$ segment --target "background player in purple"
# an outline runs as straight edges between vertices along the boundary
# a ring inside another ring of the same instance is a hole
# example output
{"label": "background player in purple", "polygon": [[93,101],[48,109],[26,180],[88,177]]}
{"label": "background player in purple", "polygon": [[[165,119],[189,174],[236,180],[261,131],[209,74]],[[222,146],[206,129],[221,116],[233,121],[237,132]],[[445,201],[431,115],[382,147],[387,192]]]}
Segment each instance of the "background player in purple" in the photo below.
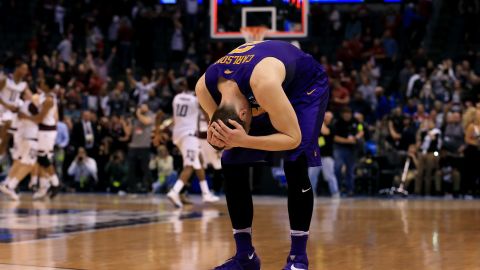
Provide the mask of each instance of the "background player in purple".
{"label": "background player in purple", "polygon": [[288,184],[288,208],[291,232],[291,249],[284,269],[309,269],[306,248],[313,207],[313,193],[308,174],[308,166],[320,166],[320,155],[317,141],[329,96],[327,75],[322,67],[310,56],[289,43],[281,41],[264,41],[247,43],[237,48],[211,65],[197,83],[196,91],[201,106],[208,114],[211,120],[208,132],[208,140],[214,147],[227,149],[222,158],[222,164],[225,177],[225,190],[228,208],[233,228],[237,251],[235,256],[216,269],[260,269],[260,262],[252,245],[251,234],[253,215],[253,207],[251,193],[248,181],[248,169],[251,164],[265,159],[270,151],[286,151],[284,170]]}

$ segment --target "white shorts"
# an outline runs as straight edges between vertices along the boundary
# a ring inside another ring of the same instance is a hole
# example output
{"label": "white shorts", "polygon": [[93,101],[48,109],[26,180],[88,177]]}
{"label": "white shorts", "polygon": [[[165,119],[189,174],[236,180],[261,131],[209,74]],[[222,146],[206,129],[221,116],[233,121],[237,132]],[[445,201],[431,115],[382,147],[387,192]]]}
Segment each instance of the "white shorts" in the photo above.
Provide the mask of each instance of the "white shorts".
{"label": "white shorts", "polygon": [[36,140],[26,139],[22,139],[19,144],[19,148],[18,152],[19,158],[20,163],[28,165],[32,165],[36,164],[37,160],[37,149],[38,143]]}
{"label": "white shorts", "polygon": [[199,157],[200,153],[200,146],[199,139],[195,136],[184,136],[184,137],[177,140],[176,141],[176,145],[180,150],[182,154],[183,161],[183,165],[184,167],[191,166],[196,170],[198,170],[202,168]]}
{"label": "white shorts", "polygon": [[206,168],[210,165],[216,170],[220,170],[221,168],[221,158],[222,152],[216,150],[210,145],[206,139],[200,139],[201,156],[202,158],[203,163],[203,167]]}
{"label": "white shorts", "polygon": [[14,113],[0,105],[0,122],[2,125],[6,122],[10,122],[12,121],[14,117]]}
{"label": "white shorts", "polygon": [[56,130],[51,131],[47,131],[39,130],[38,135],[38,155],[41,156],[46,156],[50,159],[54,158],[53,157],[55,143],[57,134]]}

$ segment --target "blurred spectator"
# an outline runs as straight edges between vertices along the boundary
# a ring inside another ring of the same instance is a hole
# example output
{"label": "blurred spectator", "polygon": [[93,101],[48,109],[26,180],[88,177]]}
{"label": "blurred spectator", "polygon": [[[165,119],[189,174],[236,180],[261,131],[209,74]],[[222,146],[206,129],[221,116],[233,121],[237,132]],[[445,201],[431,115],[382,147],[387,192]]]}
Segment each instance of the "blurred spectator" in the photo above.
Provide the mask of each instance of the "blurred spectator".
{"label": "blurred spectator", "polygon": [[[135,89],[133,93],[133,96],[137,98],[137,104],[140,105],[149,100],[149,93],[156,90],[154,89],[157,85],[159,81],[152,80],[146,75],[142,76],[140,81],[136,81],[133,76],[131,69],[127,69],[126,73],[131,87]],[[152,71],[152,79],[155,79],[154,78],[156,71]]]}
{"label": "blurred spectator", "polygon": [[341,110],[344,107],[349,104],[350,100],[350,95],[347,89],[341,85],[339,81],[335,80],[332,82],[333,86],[331,104],[330,104],[332,111],[337,112]]}
{"label": "blurred spectator", "polygon": [[465,113],[465,139],[466,147],[464,152],[465,160],[465,168],[464,187],[464,191],[470,199],[474,193],[476,188],[478,187],[477,182],[480,178],[480,171],[478,167],[480,163],[480,109],[474,109],[472,108]]}
{"label": "blurred spectator", "polygon": [[185,53],[185,40],[182,23],[178,21],[174,21],[174,27],[171,39],[171,43],[170,47],[171,51],[171,59],[173,63],[180,63],[183,61]]}
{"label": "blurred spectator", "polygon": [[135,118],[133,119],[131,141],[129,145],[127,161],[129,169],[128,180],[128,191],[131,192],[146,191],[146,189],[150,187],[151,179],[149,170],[150,152],[151,139],[154,123],[154,114],[149,110],[148,105],[144,104],[137,107],[135,114]]}
{"label": "blurred spectator", "polygon": [[113,16],[112,21],[108,29],[108,41],[109,41],[111,46],[115,46],[117,44],[120,25],[120,19],[118,15],[114,15],[116,16]]}
{"label": "blurred spectator", "polygon": [[461,179],[459,170],[458,170],[456,165],[456,161],[454,157],[450,156],[446,150],[442,150],[440,153],[439,166],[439,170],[435,170],[435,191],[437,195],[452,196],[452,194],[459,194],[460,190],[460,183]]}
{"label": "blurred spectator", "polygon": [[422,121],[418,133],[418,137],[417,141],[419,145],[420,154],[419,154],[417,178],[415,182],[415,194],[421,195],[423,191],[426,196],[431,195],[431,186],[435,172],[438,167],[440,149],[442,148],[441,131],[437,128],[432,120],[427,118]]}
{"label": "blurred spectator", "polygon": [[76,157],[71,164],[68,169],[68,174],[73,177],[74,183],[76,190],[81,191],[93,191],[95,184],[98,180],[97,173],[97,164],[95,160],[87,155],[85,148],[79,147]]}
{"label": "blurred spectator", "polygon": [[396,41],[392,36],[392,34],[390,30],[386,30],[384,33],[383,40],[383,44],[385,53],[387,58],[391,61],[395,61],[397,57],[398,51],[398,45]]}
{"label": "blurred spectator", "polygon": [[60,34],[64,34],[64,19],[66,11],[64,7],[62,6],[63,4],[63,0],[59,0],[55,6],[54,15],[54,20],[58,25],[58,31]]}
{"label": "blurred spectator", "polygon": [[112,139],[111,151],[114,152],[120,151],[124,153],[128,152],[128,144],[132,130],[130,121],[126,120],[124,116],[112,115],[109,127],[109,135]]}
{"label": "blurred spectator", "polygon": [[376,108],[377,103],[377,99],[375,91],[375,86],[370,83],[370,79],[366,76],[361,76],[361,80],[362,82],[360,86],[358,87],[357,91],[360,92],[364,100],[368,103],[372,110]]}
{"label": "blurred spectator", "polygon": [[153,193],[156,193],[162,189],[166,190],[169,186],[174,184],[177,179],[177,176],[173,169],[173,158],[168,152],[167,148],[163,144],[157,148],[157,155],[153,156],[150,160],[149,165],[149,169],[155,172],[157,176],[152,186]]}
{"label": "blurred spectator", "polygon": [[333,152],[334,136],[332,131],[333,127],[333,114],[328,111],[325,114],[324,122],[321,129],[321,136],[317,139],[320,147],[322,159],[322,167],[313,167],[309,168],[309,177],[315,193],[318,188],[318,179],[320,172],[322,172],[324,181],[328,183],[331,196],[334,198],[339,198],[339,192],[337,180],[335,173],[335,162],[333,158]]}
{"label": "blurred spectator", "polygon": [[74,124],[72,132],[71,141],[73,146],[77,149],[80,147],[87,151],[89,156],[95,156],[96,144],[98,144],[97,137],[97,131],[94,127],[96,126],[92,122],[92,113],[89,111],[82,111],[81,121]]}
{"label": "blurred spectator", "polygon": [[[358,128],[357,122],[353,118],[351,108],[345,107],[341,110],[340,118],[335,124],[333,129],[334,139],[334,151],[333,151],[335,163],[335,173],[338,180],[345,178],[346,191],[348,195],[352,196],[355,190],[354,175],[355,162],[356,158],[356,153],[358,150],[357,142],[363,138],[364,132]],[[345,177],[343,177],[342,170],[343,166],[345,166]]]}
{"label": "blurred spectator", "polygon": [[118,81],[116,84],[115,88],[112,90],[108,99],[108,105],[110,109],[111,114],[114,115],[120,116],[125,114],[128,108],[129,97],[127,93],[125,91],[125,83],[122,81]]}
{"label": "blurred spectator", "polygon": [[128,168],[128,164],[126,164],[123,152],[121,151],[116,151],[111,157],[109,161],[105,167],[105,174],[109,185],[107,190],[113,192],[118,192],[120,195],[124,193],[126,189],[127,182]]}
{"label": "blurred spectator", "polygon": [[58,44],[57,49],[59,52],[60,57],[63,62],[68,63],[69,63],[72,57],[72,36],[70,35],[65,35],[62,41]]}

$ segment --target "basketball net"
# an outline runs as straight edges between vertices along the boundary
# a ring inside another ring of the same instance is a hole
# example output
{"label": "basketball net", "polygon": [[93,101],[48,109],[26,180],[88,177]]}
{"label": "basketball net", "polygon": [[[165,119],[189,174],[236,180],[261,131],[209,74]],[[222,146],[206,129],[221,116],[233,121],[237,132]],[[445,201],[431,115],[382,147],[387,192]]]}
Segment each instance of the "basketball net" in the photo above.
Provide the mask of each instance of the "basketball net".
{"label": "basketball net", "polygon": [[247,27],[242,27],[240,30],[246,42],[262,41],[269,30],[267,27],[263,26],[251,26]]}

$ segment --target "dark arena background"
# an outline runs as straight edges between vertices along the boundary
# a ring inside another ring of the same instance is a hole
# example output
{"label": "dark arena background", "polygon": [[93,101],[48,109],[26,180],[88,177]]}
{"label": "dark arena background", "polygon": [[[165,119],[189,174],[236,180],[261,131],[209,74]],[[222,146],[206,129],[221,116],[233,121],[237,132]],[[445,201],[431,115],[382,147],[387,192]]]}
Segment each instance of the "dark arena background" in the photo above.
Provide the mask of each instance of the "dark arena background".
{"label": "dark arena background", "polygon": [[[253,195],[254,215],[252,233],[255,252],[242,262],[237,229],[234,239],[225,190],[227,180],[220,167],[222,152],[213,149],[206,139],[211,127],[194,94],[198,80],[210,66],[230,61],[223,56],[248,50],[265,40],[285,40],[310,55],[321,64],[328,79],[329,100],[318,141],[323,166],[309,168],[308,173],[314,196],[313,216],[308,234],[308,270],[406,269],[445,270],[480,270],[480,0],[115,0],[0,0],[0,192],[0,269],[29,270],[64,269],[121,269],[158,270],[259,269],[248,261],[261,257],[261,269],[307,269],[305,264],[285,262],[296,232],[291,230],[287,208],[288,186],[283,166],[287,163],[282,152],[269,152],[268,162],[258,162],[242,174]],[[215,268],[233,255],[236,266]],[[237,64],[248,64],[250,57],[233,58]],[[225,69],[223,76],[240,71]],[[241,213],[247,205],[240,204],[236,211]],[[189,138],[178,140],[179,131]]]}

